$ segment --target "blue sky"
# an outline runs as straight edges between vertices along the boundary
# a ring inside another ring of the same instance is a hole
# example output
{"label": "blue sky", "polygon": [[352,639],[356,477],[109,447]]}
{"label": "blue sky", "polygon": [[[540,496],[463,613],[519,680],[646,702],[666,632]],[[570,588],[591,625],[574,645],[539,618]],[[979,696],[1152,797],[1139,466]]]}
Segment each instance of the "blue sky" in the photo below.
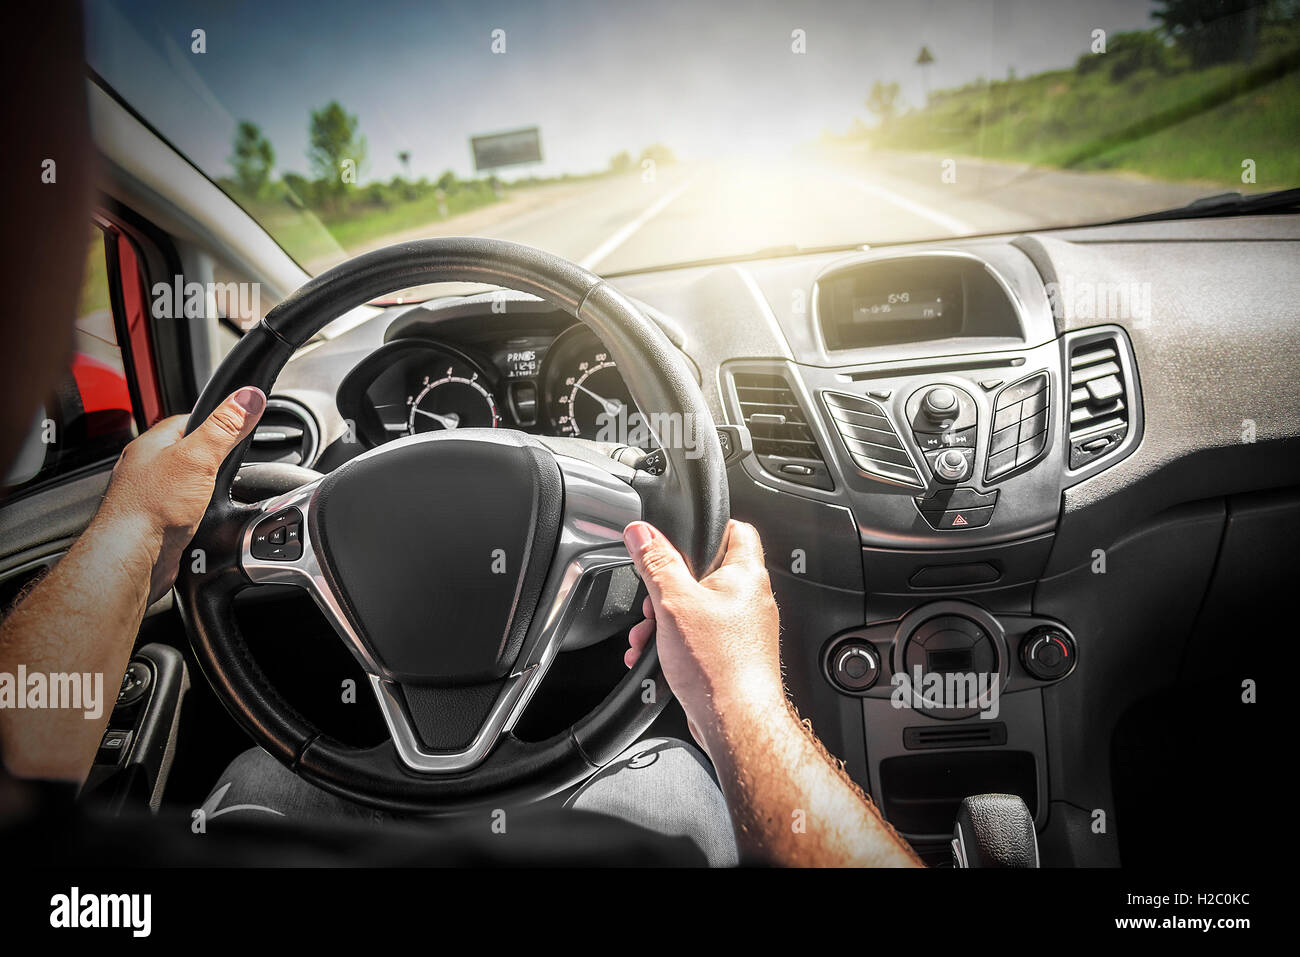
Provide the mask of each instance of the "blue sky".
{"label": "blue sky", "polygon": [[[898,81],[909,104],[922,102],[922,75],[913,60],[924,43],[937,59],[929,71],[931,89],[1066,66],[1087,50],[1094,28],[1115,32],[1151,26],[1150,5],[1132,0],[1096,0],[1090,3],[1023,0],[832,2],[696,0],[422,3],[377,0],[305,3],[88,0],[87,9],[88,60],[138,111],[211,175],[225,175],[235,123],[246,118],[260,125],[277,150],[277,170],[306,171],[308,112],[336,99],[358,117],[369,148],[362,181],[400,173],[397,151],[410,150],[414,174],[435,177],[445,169],[471,174],[469,136],[539,124],[545,162],[516,172],[547,174],[601,170],[613,154],[662,141],[687,158],[775,151],[813,139],[824,129],[845,130],[855,117],[868,118],[863,101],[874,80]],[[206,54],[191,53],[191,30],[206,30]],[[793,29],[806,31],[807,53],[790,53]],[[491,53],[491,32],[506,30],[507,53]]]}

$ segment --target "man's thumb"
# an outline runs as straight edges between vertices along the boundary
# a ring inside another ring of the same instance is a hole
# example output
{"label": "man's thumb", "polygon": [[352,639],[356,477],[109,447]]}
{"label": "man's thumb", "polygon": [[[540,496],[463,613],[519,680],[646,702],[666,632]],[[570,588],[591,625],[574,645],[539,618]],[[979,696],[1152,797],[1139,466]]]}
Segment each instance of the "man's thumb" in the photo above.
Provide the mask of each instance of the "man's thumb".
{"label": "man's thumb", "polygon": [[658,602],[663,592],[673,590],[695,582],[685,562],[678,551],[664,535],[648,523],[638,521],[628,525],[624,532],[624,542],[640,576],[645,583],[652,601]]}
{"label": "man's thumb", "polygon": [[196,452],[215,470],[229,454],[256,426],[266,406],[266,397],[259,388],[245,387],[232,394],[217,407],[199,427],[184,440],[195,448]]}

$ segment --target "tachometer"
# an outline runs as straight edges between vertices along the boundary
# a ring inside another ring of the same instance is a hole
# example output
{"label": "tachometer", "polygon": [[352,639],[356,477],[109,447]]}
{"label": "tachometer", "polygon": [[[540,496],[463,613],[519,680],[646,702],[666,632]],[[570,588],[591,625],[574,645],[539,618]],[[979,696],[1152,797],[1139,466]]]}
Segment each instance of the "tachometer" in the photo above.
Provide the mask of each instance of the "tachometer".
{"label": "tachometer", "polygon": [[463,371],[459,374],[454,366],[448,366],[441,376],[423,376],[418,391],[407,397],[409,411],[407,429],[408,434],[463,428],[497,428],[501,420],[494,396],[479,380],[477,373]]}

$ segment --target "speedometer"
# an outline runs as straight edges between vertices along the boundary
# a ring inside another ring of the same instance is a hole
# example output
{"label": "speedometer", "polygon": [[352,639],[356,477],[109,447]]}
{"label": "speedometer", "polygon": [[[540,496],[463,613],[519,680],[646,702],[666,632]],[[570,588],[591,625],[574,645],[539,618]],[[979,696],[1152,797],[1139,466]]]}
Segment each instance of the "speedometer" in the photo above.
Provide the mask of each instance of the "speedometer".
{"label": "speedometer", "polygon": [[624,442],[630,416],[636,412],[636,405],[614,361],[598,338],[586,326],[576,326],[556,338],[546,357],[545,389],[548,415],[556,435]]}

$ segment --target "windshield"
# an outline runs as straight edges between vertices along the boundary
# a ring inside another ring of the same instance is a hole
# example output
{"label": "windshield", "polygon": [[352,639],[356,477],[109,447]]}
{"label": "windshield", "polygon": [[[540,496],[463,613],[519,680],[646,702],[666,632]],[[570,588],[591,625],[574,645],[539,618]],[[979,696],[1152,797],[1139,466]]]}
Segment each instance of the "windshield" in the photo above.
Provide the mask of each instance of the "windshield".
{"label": "windshield", "polygon": [[367,249],[414,237],[481,234],[536,245],[606,274],[684,262],[814,248],[886,243],[1096,222],[1151,212],[1222,192],[1278,189],[1300,185],[1299,5],[1291,0],[1180,0],[1091,2],[743,2],[684,0],[475,3],[312,2],[307,3],[145,1],[87,3],[88,63],[104,82],[257,220],[296,261],[313,274]]}

